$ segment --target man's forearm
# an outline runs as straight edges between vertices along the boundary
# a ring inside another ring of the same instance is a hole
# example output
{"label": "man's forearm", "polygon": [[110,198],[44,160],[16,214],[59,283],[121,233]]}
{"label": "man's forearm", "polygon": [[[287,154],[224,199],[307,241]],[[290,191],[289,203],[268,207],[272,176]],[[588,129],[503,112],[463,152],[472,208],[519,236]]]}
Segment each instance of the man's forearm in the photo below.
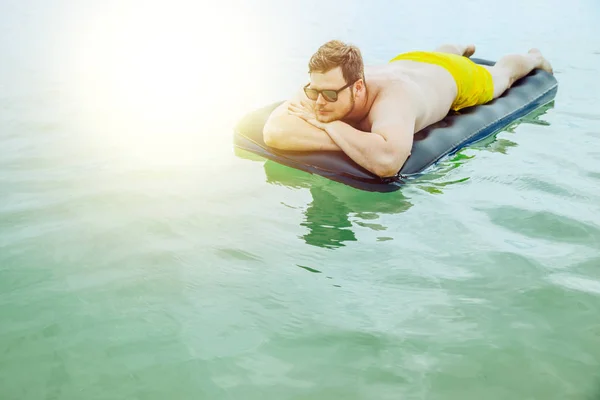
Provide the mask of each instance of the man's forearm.
{"label": "man's forearm", "polygon": [[340,121],[334,121],[327,124],[325,130],[330,137],[347,155],[364,168],[381,177],[391,176],[396,174],[401,166],[398,161],[404,162],[410,153],[400,154],[401,160],[398,159],[398,149],[393,149],[383,136],[376,133],[366,132],[356,129],[344,122]]}
{"label": "man's forearm", "polygon": [[265,125],[263,135],[264,140],[267,145],[281,150],[306,151],[341,151],[340,148],[324,130],[318,128],[295,116],[282,115],[269,120]]}

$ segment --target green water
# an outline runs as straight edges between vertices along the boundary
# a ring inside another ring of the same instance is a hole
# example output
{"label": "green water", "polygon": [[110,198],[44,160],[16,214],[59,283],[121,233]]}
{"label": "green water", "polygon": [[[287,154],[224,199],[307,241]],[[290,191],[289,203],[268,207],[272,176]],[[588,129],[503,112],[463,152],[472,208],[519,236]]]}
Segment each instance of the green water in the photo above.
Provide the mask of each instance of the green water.
{"label": "green water", "polygon": [[[214,5],[180,1],[164,3],[29,0],[0,3],[0,247],[0,399],[500,399],[600,399],[600,53],[599,2],[501,2],[306,2],[290,4],[264,0],[252,5],[232,0]],[[493,59],[505,53],[539,47],[553,63],[560,86],[556,101],[483,142],[470,147],[398,192],[385,194],[364,192],[232,149],[232,128],[237,118],[251,109],[285,97],[305,81],[306,60],[319,44],[335,36],[359,44],[367,62],[383,62],[403,49],[432,48],[443,42],[475,42],[480,57]]]}

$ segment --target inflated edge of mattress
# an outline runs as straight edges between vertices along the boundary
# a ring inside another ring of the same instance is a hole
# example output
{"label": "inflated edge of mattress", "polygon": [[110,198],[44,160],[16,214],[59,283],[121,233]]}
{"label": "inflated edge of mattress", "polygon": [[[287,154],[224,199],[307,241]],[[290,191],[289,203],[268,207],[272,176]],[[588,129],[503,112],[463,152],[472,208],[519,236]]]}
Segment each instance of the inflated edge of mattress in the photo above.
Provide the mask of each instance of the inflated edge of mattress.
{"label": "inflated edge of mattress", "polygon": [[[537,70],[520,80],[501,97],[487,104],[463,110],[455,114],[450,114],[441,121],[426,128],[416,133],[413,145],[413,153],[419,153],[419,157],[415,159],[409,158],[398,173],[405,178],[419,175],[432,165],[447,157],[452,155],[464,147],[490,136],[538,108],[552,101],[558,91],[558,83],[553,76],[541,70]],[[428,146],[427,136],[442,128],[443,134],[437,133],[435,146]],[[470,126],[480,126],[467,137],[461,134]],[[499,108],[506,110],[499,116],[493,118],[491,114],[497,114]],[[530,91],[531,87],[542,89],[537,91]],[[432,147],[436,150],[442,148],[446,151],[432,151]],[[483,120],[490,120],[486,123],[479,123]],[[439,142],[446,139],[444,143]]]}

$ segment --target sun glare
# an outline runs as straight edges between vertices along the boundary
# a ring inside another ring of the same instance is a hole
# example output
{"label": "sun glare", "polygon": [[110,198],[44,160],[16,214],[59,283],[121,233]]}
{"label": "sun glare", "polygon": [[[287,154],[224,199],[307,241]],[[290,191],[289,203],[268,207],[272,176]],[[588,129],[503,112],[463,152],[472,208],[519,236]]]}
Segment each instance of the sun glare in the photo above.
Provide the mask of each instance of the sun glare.
{"label": "sun glare", "polygon": [[184,147],[189,140],[200,135],[210,141],[216,128],[227,129],[235,122],[231,119],[239,115],[246,99],[256,88],[247,64],[240,73],[240,60],[256,59],[258,42],[246,27],[240,15],[213,5],[209,8],[198,2],[169,2],[167,6],[160,7],[141,2],[135,8],[128,2],[107,10],[85,25],[85,33],[79,38],[75,53],[75,76],[73,81],[79,104],[85,110],[83,122],[87,131],[101,132],[97,139],[126,147],[142,147],[147,152],[164,152],[165,148]]}

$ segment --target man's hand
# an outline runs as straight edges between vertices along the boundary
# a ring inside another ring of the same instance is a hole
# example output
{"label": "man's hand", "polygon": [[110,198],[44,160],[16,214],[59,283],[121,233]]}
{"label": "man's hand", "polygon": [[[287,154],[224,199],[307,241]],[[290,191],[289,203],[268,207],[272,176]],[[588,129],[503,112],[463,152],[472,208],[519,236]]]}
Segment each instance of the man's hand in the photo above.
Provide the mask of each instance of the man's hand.
{"label": "man's hand", "polygon": [[317,128],[324,130],[326,129],[327,123],[324,123],[317,120],[315,110],[314,112],[314,107],[309,104],[305,101],[301,101],[300,104],[292,102],[289,106],[288,109],[289,114],[294,115],[304,120]]}
{"label": "man's hand", "polygon": [[[293,97],[281,104],[271,113],[264,126],[263,131],[263,140],[266,145],[280,150],[297,151],[342,151],[333,141],[324,130],[308,122],[304,119],[290,112],[290,103],[300,104],[303,101],[309,101],[301,88]],[[296,109],[300,108],[295,104]]]}

